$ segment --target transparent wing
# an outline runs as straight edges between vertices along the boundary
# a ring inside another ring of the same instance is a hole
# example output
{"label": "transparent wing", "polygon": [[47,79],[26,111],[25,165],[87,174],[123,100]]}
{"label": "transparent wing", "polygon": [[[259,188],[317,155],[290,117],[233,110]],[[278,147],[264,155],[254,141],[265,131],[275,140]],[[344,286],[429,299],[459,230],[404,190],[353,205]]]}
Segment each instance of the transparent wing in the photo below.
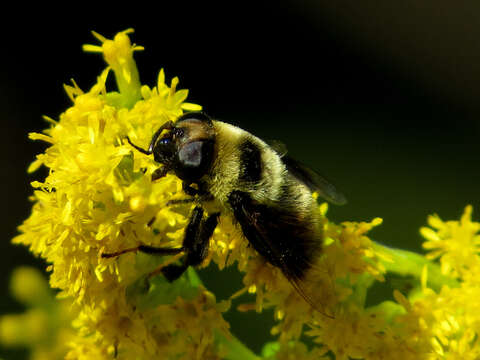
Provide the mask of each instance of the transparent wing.
{"label": "transparent wing", "polygon": [[282,158],[286,155],[288,151],[286,145],[282,142],[278,140],[270,139],[264,141]]}
{"label": "transparent wing", "polygon": [[320,196],[331,203],[338,205],[343,205],[347,203],[346,197],[336,189],[337,188],[322,176],[313,170],[296,160],[288,156],[283,156],[282,160],[286,166],[288,171],[299,180],[301,181],[313,191],[318,192]]}

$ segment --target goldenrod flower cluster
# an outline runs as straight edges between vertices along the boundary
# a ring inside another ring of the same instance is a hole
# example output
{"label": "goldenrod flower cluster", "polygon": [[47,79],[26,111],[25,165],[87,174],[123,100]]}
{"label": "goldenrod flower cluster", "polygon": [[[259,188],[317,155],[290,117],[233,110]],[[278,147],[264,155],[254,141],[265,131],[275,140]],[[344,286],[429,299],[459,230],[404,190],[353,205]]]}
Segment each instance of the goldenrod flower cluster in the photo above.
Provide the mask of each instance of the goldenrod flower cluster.
{"label": "goldenrod flower cluster", "polygon": [[[32,214],[19,228],[21,233],[12,242],[28,246],[32,252],[47,261],[51,287],[60,290],[54,314],[64,314],[68,303],[68,315],[57,315],[48,345],[56,351],[40,356],[45,343],[32,334],[27,338],[19,336],[29,319],[38,326],[44,326],[51,315],[35,306],[24,315],[7,315],[0,319],[0,340],[4,343],[30,345],[33,359],[255,359],[259,358],[231,334],[222,314],[230,309],[233,302],[240,311],[273,309],[276,324],[272,330],[278,341],[265,346],[262,357],[281,359],[350,359],[410,359],[479,358],[480,315],[477,310],[480,305],[480,260],[478,254],[480,224],[471,221],[471,207],[467,207],[460,221],[443,222],[437,216],[429,218],[430,228],[422,228],[421,233],[427,240],[423,247],[431,251],[426,257],[374,243],[368,236],[369,231],[383,221],[334,223],[328,220],[326,203],[318,207],[323,217],[324,251],[301,286],[304,294],[297,292],[278,269],[265,262],[248,244],[237,225],[229,217],[222,217],[211,241],[209,254],[202,267],[214,263],[221,269],[235,264],[244,275],[243,287],[228,299],[219,301],[203,285],[192,268],[171,284],[161,276],[149,277],[156,268],[179,259],[131,252],[112,258],[102,258],[101,253],[111,253],[145,244],[164,247],[180,247],[192,205],[186,204],[166,205],[171,199],[185,199],[180,180],[172,174],[152,183],[151,175],[159,166],[152,158],[136,151],[125,141],[126,135],[139,146],[147,147],[153,133],[165,122],[176,119],[185,111],[200,110],[201,106],[185,102],[189,91],[178,89],[178,78],[167,81],[164,70],[160,71],[156,87],[141,85],[133,54],[143,48],[131,44],[128,30],[117,34],[112,41],[94,33],[101,45],[85,45],[85,51],[102,53],[108,65],[89,91],[84,91],[75,84],[64,86],[73,104],[57,120],[46,118],[51,126],[42,133],[30,133],[30,139],[46,141],[51,145],[30,165],[29,172],[45,165],[50,171],[45,180],[32,182],[34,189]],[[368,303],[366,295],[376,281],[383,282],[389,273],[408,278],[409,287],[396,290],[391,298],[375,304]],[[106,81],[113,72],[119,91],[107,90]],[[20,290],[26,281],[13,281]],[[33,294],[18,297],[28,300]],[[440,267],[430,260],[439,259]],[[33,310],[41,315],[34,318]],[[305,345],[308,338],[313,345]]]}

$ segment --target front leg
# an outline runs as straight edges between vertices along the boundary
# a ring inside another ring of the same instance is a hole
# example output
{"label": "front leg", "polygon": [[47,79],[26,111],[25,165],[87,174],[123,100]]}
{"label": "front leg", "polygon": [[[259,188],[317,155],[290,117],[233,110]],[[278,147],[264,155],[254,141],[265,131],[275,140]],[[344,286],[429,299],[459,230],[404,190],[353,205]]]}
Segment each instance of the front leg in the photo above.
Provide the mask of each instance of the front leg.
{"label": "front leg", "polygon": [[151,180],[152,182],[164,177],[165,177],[170,169],[166,166],[161,166],[163,167],[158,168],[153,172],[151,176]]}
{"label": "front leg", "polygon": [[194,183],[183,181],[182,184],[182,188],[185,193],[190,196],[194,196],[202,194],[201,193],[200,186],[197,190],[196,188],[191,186]]}

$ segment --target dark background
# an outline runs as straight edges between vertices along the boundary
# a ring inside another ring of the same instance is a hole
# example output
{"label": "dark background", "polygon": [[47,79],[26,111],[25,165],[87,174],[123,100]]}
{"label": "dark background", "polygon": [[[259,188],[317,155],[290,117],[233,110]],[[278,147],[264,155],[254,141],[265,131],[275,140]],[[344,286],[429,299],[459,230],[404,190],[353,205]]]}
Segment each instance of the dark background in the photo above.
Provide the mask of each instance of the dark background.
{"label": "dark background", "polygon": [[[384,219],[384,224],[372,233],[372,237],[391,246],[420,250],[421,238],[417,230],[425,223],[427,215],[435,212],[445,219],[457,219],[468,203],[478,212],[480,171],[478,165],[480,70],[480,3],[460,4],[445,0],[388,2],[298,1],[236,2],[189,4],[154,3],[106,4],[68,3],[68,7],[14,8],[3,15],[0,69],[0,106],[2,186],[0,261],[1,313],[22,310],[7,294],[8,278],[14,266],[32,263],[44,269],[42,261],[34,260],[24,247],[13,247],[9,242],[16,233],[16,227],[28,216],[31,205],[27,200],[32,191],[28,184],[42,174],[26,175],[26,167],[44,147],[43,143],[28,141],[27,133],[44,129],[43,114],[56,118],[71,104],[61,87],[73,77],[82,89],[88,90],[105,66],[99,55],[82,53],[81,44],[98,42],[89,33],[94,30],[108,37],[129,27],[135,28],[132,40],[147,50],[135,54],[143,83],[153,86],[161,66],[165,68],[168,79],[179,75],[181,88],[190,88],[189,101],[201,104],[210,115],[238,125],[266,139],[279,139],[287,145],[290,153],[323,173],[345,193],[350,203],[343,207],[330,207],[329,215],[333,221]],[[258,351],[271,324],[270,316],[260,319],[254,314],[242,314],[233,320],[232,330]],[[221,298],[229,295],[239,284],[230,285],[233,272],[219,274],[211,269],[221,281],[210,285]],[[4,352],[10,358],[24,353]],[[256,332],[250,331],[254,321]]]}

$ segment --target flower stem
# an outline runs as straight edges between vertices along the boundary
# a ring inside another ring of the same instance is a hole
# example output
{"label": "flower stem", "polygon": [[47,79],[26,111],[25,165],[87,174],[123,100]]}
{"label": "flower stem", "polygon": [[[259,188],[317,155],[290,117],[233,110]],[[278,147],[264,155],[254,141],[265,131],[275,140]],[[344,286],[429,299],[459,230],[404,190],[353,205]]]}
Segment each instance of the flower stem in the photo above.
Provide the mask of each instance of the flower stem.
{"label": "flower stem", "polygon": [[422,273],[425,266],[428,274],[427,286],[438,292],[444,284],[450,287],[458,287],[459,285],[458,281],[451,277],[442,274],[440,266],[421,255],[410,251],[389,247],[373,241],[373,246],[376,251],[382,252],[388,256],[392,261],[381,260],[383,265],[388,272],[392,272],[402,276],[412,276],[417,279],[421,279]]}
{"label": "flower stem", "polygon": [[227,354],[225,355],[224,359],[229,360],[258,360],[261,358],[256,355],[252,351],[236,338],[233,335],[228,338],[223,334],[219,332],[216,332],[215,337],[217,343],[222,344],[223,348],[227,350]]}

